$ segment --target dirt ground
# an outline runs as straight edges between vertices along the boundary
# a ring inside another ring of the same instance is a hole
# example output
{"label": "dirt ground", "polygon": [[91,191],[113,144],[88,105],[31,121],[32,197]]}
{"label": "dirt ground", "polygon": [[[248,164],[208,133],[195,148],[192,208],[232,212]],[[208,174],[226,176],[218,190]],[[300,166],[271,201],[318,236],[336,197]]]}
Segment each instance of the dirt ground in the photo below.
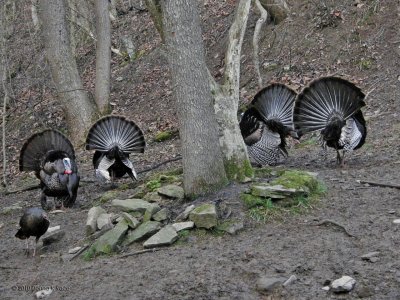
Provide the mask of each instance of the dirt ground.
{"label": "dirt ground", "polygon": [[[392,222],[400,217],[400,189],[361,184],[360,180],[400,184],[400,30],[400,4],[398,0],[375,1],[299,1],[291,0],[292,13],[284,23],[264,27],[260,50],[264,84],[273,81],[286,83],[297,90],[319,76],[334,74],[355,81],[368,96],[363,111],[367,119],[368,133],[366,144],[347,158],[347,166],[342,169],[335,167],[335,154],[332,150],[325,161],[313,136],[306,137],[299,146],[289,149],[290,158],[280,168],[294,168],[316,172],[327,187],[327,193],[313,209],[304,214],[266,223],[257,223],[249,218],[239,198],[239,192],[246,188],[246,184],[233,184],[217,194],[197,201],[223,200],[232,210],[233,216],[244,221],[244,229],[236,235],[190,235],[186,241],[159,251],[121,258],[120,254],[99,257],[89,262],[78,258],[71,261],[63,259],[68,249],[85,244],[84,226],[88,209],[106,189],[93,181],[90,153],[77,149],[79,169],[84,182],[80,188],[76,206],[62,214],[50,215],[51,226],[60,225],[67,235],[59,242],[39,251],[40,256],[26,258],[23,249],[26,243],[14,237],[22,210],[0,215],[0,299],[31,299],[36,288],[51,286],[55,289],[48,299],[359,299],[400,299],[400,225]],[[160,130],[177,130],[168,70],[160,50],[160,42],[146,12],[127,9],[114,26],[115,40],[130,28],[138,29],[133,33],[138,50],[145,50],[144,56],[129,64],[124,64],[119,57],[113,57],[113,86],[114,112],[124,114],[137,122],[145,133],[148,144],[145,154],[137,157],[137,169],[141,170],[157,162],[164,161],[179,154],[179,137],[163,143],[154,142],[153,137]],[[25,185],[33,177],[18,173],[18,154],[23,141],[34,131],[47,127],[64,128],[65,123],[61,107],[53,99],[54,88],[47,82],[46,89],[39,88],[48,77],[42,51],[33,38],[24,39],[31,51],[21,46],[21,41],[30,31],[20,22],[9,39],[16,74],[7,135],[8,171],[11,190]],[[213,75],[220,76],[229,25],[232,21],[234,1],[205,1],[202,13],[208,62]],[[248,25],[242,60],[241,101],[246,104],[258,90],[251,54],[252,34],[258,15],[253,9]],[[276,292],[272,298],[257,291],[256,282],[261,277],[288,277],[295,274],[297,281]],[[17,204],[23,207],[39,206],[39,190],[2,195],[2,208]],[[94,52],[90,43],[80,48],[79,64],[87,88],[91,90]],[[344,275],[352,276],[357,282],[351,293],[337,294],[323,290],[322,286]],[[379,250],[378,260],[374,263],[360,259],[363,254]],[[325,220],[331,220],[345,227],[352,236],[347,235],[339,226],[327,225],[315,226]],[[28,5],[20,14],[29,23]],[[133,246],[122,250],[129,253],[141,247]],[[165,166],[171,168],[179,166],[179,161]],[[128,183],[130,179],[124,178],[120,183]],[[132,183],[126,194],[136,186]],[[38,62],[39,68],[32,61]]]}

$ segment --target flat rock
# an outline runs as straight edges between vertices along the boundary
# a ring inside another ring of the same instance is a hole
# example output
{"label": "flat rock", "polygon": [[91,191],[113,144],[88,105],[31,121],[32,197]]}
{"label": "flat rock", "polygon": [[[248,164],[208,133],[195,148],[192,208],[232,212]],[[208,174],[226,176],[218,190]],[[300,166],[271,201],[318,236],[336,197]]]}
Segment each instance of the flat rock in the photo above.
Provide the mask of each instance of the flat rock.
{"label": "flat rock", "polygon": [[155,213],[152,217],[153,220],[161,222],[162,221],[166,220],[168,218],[169,214],[169,210],[166,208],[162,208],[162,209]]}
{"label": "flat rock", "polygon": [[147,240],[143,243],[144,248],[150,248],[163,246],[170,245],[175,242],[178,238],[178,235],[176,231],[173,226],[169,225],[167,225],[152,236]]}
{"label": "flat rock", "polygon": [[143,198],[145,200],[149,202],[159,202],[163,199],[161,195],[156,192],[150,192],[146,194],[145,194]]}
{"label": "flat rock", "polygon": [[378,261],[380,259],[377,256],[381,253],[378,251],[374,251],[376,252],[372,252],[362,255],[361,258],[363,260],[369,261],[373,263]]}
{"label": "flat rock", "polygon": [[50,294],[54,291],[50,288],[46,288],[48,289],[44,289],[39,291],[35,293],[36,298],[39,299],[43,299],[49,296],[50,296]]}
{"label": "flat rock", "polygon": [[295,195],[298,194],[304,194],[306,193],[302,190],[297,190],[293,188],[286,188],[281,185],[253,185],[251,188],[251,194],[255,196],[261,197],[265,197],[275,199],[283,199],[289,196]]}
{"label": "flat rock", "polygon": [[352,277],[348,276],[343,276],[340,278],[335,280],[331,283],[331,287],[332,291],[337,293],[344,292],[348,292],[352,290],[356,282]]}
{"label": "flat rock", "polygon": [[148,208],[146,210],[143,217],[143,221],[150,221],[153,215],[162,209],[156,204],[155,203],[151,203],[151,206]]}
{"label": "flat rock", "polygon": [[131,243],[145,239],[159,231],[161,227],[161,223],[154,221],[148,221],[139,225],[136,229],[129,233],[124,242],[124,245],[130,245]]}
{"label": "flat rock", "polygon": [[108,254],[116,250],[117,246],[121,243],[125,235],[128,230],[128,226],[127,221],[123,220],[117,224],[114,228],[108,231],[98,238],[91,248],[95,255],[100,254]]}
{"label": "flat rock", "polygon": [[284,288],[285,287],[291,284],[293,284],[296,280],[297,282],[297,277],[295,275],[291,275],[283,284]]}
{"label": "flat rock", "polygon": [[259,292],[268,293],[272,292],[274,290],[279,287],[282,287],[283,284],[286,280],[286,278],[282,277],[267,277],[263,276],[258,279],[256,284],[256,288]]}
{"label": "flat rock", "polygon": [[71,249],[69,249],[68,254],[74,254],[78,252],[78,251],[82,249],[82,247],[78,247],[80,246],[76,247]]}
{"label": "flat rock", "polygon": [[199,228],[204,228],[209,229],[216,226],[217,224],[217,214],[216,207],[214,204],[210,203],[206,203],[199,206],[192,210],[189,215],[189,219],[194,222],[195,226]]}
{"label": "flat rock", "polygon": [[119,208],[126,212],[134,212],[139,211],[137,212],[145,213],[146,210],[154,204],[150,203],[141,199],[137,199],[133,198],[131,199],[122,200],[116,199],[112,200],[111,205],[114,207]]}
{"label": "flat rock", "polygon": [[88,212],[88,216],[87,218],[85,231],[87,236],[88,236],[94,233],[97,229],[97,220],[100,215],[106,213],[106,212],[103,208],[99,206],[94,206],[96,207],[92,207]]}
{"label": "flat rock", "polygon": [[244,225],[242,221],[236,221],[238,222],[233,222],[227,225],[228,226],[223,226],[222,225],[221,230],[226,232],[232,235],[238,234],[236,233],[244,228]]}
{"label": "flat rock", "polygon": [[185,222],[180,222],[172,224],[173,228],[178,232],[182,230],[192,229],[194,226],[194,222],[192,221],[189,221]]}
{"label": "flat rock", "polygon": [[393,220],[393,223],[396,224],[400,224],[400,219],[397,219]]}
{"label": "flat rock", "polygon": [[59,230],[57,231],[56,231],[44,236],[42,240],[44,246],[49,245],[56,242],[60,241],[65,235],[65,231],[63,230]]}
{"label": "flat rock", "polygon": [[59,230],[60,230],[61,226],[60,228],[60,225],[56,225],[58,226],[49,227],[46,232],[49,233]]}
{"label": "flat rock", "polygon": [[137,218],[126,212],[122,212],[124,213],[121,213],[122,218],[125,219],[125,220],[130,228],[133,229],[137,228],[139,226],[140,222]]}
{"label": "flat rock", "polygon": [[195,207],[195,205],[189,205],[189,206],[185,208],[185,210],[176,217],[176,221],[184,221],[188,218],[190,213]]}
{"label": "flat rock", "polygon": [[109,224],[112,224],[112,215],[108,213],[103,213],[99,215],[97,219],[97,228],[100,230],[105,226]]}
{"label": "flat rock", "polygon": [[166,185],[159,188],[157,191],[160,195],[166,196],[166,197],[175,199],[180,200],[184,199],[184,191],[182,187],[176,185],[170,184],[171,185]]}

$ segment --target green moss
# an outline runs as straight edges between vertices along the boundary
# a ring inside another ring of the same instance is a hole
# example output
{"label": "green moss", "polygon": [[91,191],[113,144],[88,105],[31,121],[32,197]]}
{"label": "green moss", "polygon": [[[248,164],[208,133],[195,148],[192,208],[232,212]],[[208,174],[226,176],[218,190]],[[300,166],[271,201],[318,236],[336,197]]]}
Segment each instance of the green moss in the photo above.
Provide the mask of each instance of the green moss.
{"label": "green moss", "polygon": [[119,193],[121,193],[117,190],[112,190],[104,193],[103,194],[100,198],[97,199],[96,204],[99,205],[103,204],[109,201],[110,200],[118,198]]}
{"label": "green moss", "polygon": [[282,175],[275,179],[269,184],[274,185],[281,185],[287,188],[301,189],[307,187],[310,193],[314,193],[318,186],[318,180],[314,176],[307,172],[296,170],[288,170],[284,171]]}
{"label": "green moss", "polygon": [[146,185],[147,190],[149,190],[151,192],[157,189],[157,188],[161,187],[161,184],[159,180],[151,180],[147,182]]}
{"label": "green moss", "polygon": [[253,178],[254,176],[254,171],[249,160],[244,160],[241,165],[239,161],[236,157],[234,157],[229,160],[225,160],[224,164],[226,173],[228,180],[243,181],[246,177],[249,178]]}
{"label": "green moss", "polygon": [[91,246],[88,250],[83,253],[82,258],[83,260],[88,261],[93,260],[91,259],[95,258],[96,252],[95,247]]}
{"label": "green moss", "polygon": [[276,172],[272,167],[263,167],[261,168],[254,168],[254,171],[255,177],[261,178],[265,178],[270,177]]}
{"label": "green moss", "polygon": [[162,131],[157,133],[154,138],[155,141],[160,142],[168,140],[172,138],[173,137],[173,133],[174,132],[166,130],[168,131]]}

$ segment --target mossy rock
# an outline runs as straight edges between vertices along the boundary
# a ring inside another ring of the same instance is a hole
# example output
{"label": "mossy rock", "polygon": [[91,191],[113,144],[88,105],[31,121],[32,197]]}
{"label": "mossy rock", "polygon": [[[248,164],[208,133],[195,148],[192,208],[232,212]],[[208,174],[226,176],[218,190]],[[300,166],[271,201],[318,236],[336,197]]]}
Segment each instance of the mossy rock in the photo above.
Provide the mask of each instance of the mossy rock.
{"label": "mossy rock", "polygon": [[269,183],[272,185],[281,185],[286,188],[291,189],[302,190],[300,189],[306,190],[308,189],[310,193],[314,193],[318,189],[319,183],[317,179],[315,174],[308,172],[296,170],[288,170],[281,173],[283,174]]}
{"label": "mossy rock", "polygon": [[170,139],[174,136],[174,132],[168,130],[166,131],[161,131],[156,134],[154,138],[155,141],[158,142],[162,142]]}

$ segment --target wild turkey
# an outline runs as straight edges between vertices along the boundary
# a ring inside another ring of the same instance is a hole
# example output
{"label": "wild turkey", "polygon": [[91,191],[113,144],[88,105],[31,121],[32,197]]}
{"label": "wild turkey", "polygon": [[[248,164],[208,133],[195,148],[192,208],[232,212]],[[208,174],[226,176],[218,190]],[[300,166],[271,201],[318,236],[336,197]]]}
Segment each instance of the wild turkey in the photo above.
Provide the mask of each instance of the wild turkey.
{"label": "wild turkey", "polygon": [[86,141],[86,150],[95,150],[93,158],[93,163],[95,170],[96,176],[108,182],[113,182],[115,178],[121,177],[127,173],[133,180],[137,180],[137,176],[132,163],[129,159],[129,153],[143,153],[145,148],[145,141],[144,136],[140,128],[132,121],[128,120],[124,117],[120,116],[106,116],[96,122],[89,131]]}
{"label": "wild turkey", "polygon": [[49,209],[50,207],[46,197],[53,197],[57,198],[56,207],[71,207],[75,202],[80,179],[75,161],[75,156],[74,149],[70,141],[61,133],[55,130],[49,129],[32,135],[24,144],[20,152],[19,167],[20,171],[34,171],[37,178],[40,178],[40,185],[42,190],[41,203],[43,209]]}
{"label": "wild turkey", "polygon": [[37,243],[40,237],[46,232],[48,228],[50,223],[47,215],[43,209],[37,207],[33,207],[26,210],[21,218],[19,223],[20,227],[15,236],[20,239],[26,239],[27,253],[29,253],[28,238],[32,236],[36,237],[34,250],[32,255],[35,256]]}
{"label": "wild turkey", "polygon": [[[324,77],[314,81],[298,95],[295,103],[294,112],[294,121],[296,130],[298,130],[300,135],[316,131],[320,131],[321,144],[325,151],[326,146],[334,148],[337,153],[337,163],[343,166],[344,162],[344,152],[351,151],[360,148],[364,143],[367,135],[366,124],[361,109],[365,104],[364,100],[365,96],[359,88],[349,81],[336,77]],[[341,156],[339,150],[343,148],[343,155]]]}
{"label": "wild turkey", "polygon": [[282,84],[275,83],[270,85],[258,92],[252,101],[249,109],[245,111],[240,121],[240,129],[249,153],[250,159],[253,164],[264,166],[265,165],[274,165],[278,163],[281,157],[287,157],[286,142],[286,137],[290,136],[297,139],[297,134],[294,130],[294,127],[292,119],[293,107],[296,95],[294,91]]}

